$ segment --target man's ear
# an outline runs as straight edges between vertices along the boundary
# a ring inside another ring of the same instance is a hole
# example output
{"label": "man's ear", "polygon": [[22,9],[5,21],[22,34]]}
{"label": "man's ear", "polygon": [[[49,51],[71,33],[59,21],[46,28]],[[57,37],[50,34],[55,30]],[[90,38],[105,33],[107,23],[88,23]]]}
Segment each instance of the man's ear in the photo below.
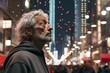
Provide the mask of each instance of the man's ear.
{"label": "man's ear", "polygon": [[26,28],[25,31],[26,31],[28,35],[32,35],[32,30],[30,28]]}

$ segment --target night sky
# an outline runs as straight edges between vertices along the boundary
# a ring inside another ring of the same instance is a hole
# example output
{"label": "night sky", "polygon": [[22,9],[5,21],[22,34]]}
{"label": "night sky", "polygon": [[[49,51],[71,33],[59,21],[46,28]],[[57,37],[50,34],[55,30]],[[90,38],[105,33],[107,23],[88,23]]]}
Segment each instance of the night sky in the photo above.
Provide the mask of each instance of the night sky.
{"label": "night sky", "polygon": [[[74,40],[74,0],[67,0],[69,1],[65,0],[55,0],[55,41],[56,45],[55,43],[56,49],[57,51],[58,49],[59,55],[58,53],[59,57],[60,59],[60,57],[63,53],[64,47],[66,47],[67,43],[68,45],[67,37],[70,37],[70,41],[73,40]],[[42,0],[39,0],[39,3],[38,0],[37,1],[37,8],[40,9],[44,10],[45,12],[49,14],[49,0],[44,0],[46,1]],[[32,5],[33,7],[33,4]]]}
{"label": "night sky", "polygon": [[62,52],[63,54],[64,46],[65,48],[68,43],[67,37],[70,37],[70,41],[73,40],[74,40],[74,0],[56,0],[56,6],[55,9],[56,9],[55,13],[56,11],[55,15],[56,13],[55,18],[56,16],[55,23],[56,27],[55,30],[56,34],[55,35],[56,39],[55,37],[56,41],[56,48],[59,52],[59,56],[61,56]]}

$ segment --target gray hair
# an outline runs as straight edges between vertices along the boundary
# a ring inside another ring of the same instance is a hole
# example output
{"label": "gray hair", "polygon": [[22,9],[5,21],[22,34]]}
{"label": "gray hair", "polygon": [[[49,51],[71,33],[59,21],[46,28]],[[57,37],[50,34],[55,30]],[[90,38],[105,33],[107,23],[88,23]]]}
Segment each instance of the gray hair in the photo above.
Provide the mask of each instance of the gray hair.
{"label": "gray hair", "polygon": [[41,9],[37,10],[31,11],[27,13],[24,13],[18,22],[17,21],[16,27],[16,31],[20,40],[21,41],[25,39],[27,39],[28,41],[29,36],[26,31],[25,31],[27,27],[31,29],[34,27],[37,21],[36,19],[35,21],[35,16],[41,15],[47,17],[48,17],[48,14],[44,13]]}

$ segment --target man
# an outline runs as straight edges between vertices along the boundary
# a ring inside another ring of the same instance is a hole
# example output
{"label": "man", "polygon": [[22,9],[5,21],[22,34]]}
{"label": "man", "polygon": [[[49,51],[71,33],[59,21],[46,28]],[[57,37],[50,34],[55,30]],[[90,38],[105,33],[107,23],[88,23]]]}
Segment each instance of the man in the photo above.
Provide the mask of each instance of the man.
{"label": "man", "polygon": [[25,13],[18,22],[16,28],[17,34],[18,34],[20,38],[20,42],[21,42],[19,45],[12,49],[8,56],[7,57],[4,63],[4,73],[49,73],[48,68],[47,68],[44,56],[43,50],[42,50],[44,46],[46,43],[51,41],[52,40],[51,37],[51,33],[52,27],[49,25],[48,20],[48,15],[41,10],[34,10],[36,11],[32,11],[28,13]]}

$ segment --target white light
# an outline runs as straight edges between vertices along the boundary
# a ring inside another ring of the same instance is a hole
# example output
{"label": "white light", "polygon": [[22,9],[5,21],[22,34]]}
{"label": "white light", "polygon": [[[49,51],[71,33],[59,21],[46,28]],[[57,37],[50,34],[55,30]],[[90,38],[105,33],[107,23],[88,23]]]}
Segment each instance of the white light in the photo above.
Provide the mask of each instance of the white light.
{"label": "white light", "polygon": [[43,45],[46,47],[48,47],[48,44]]}
{"label": "white light", "polygon": [[93,48],[93,46],[90,47]]}
{"label": "white light", "polygon": [[81,38],[79,39],[83,39],[87,37],[83,35],[79,37]]}
{"label": "white light", "polygon": [[101,13],[104,17],[107,13],[105,10],[102,10]]}
{"label": "white light", "polygon": [[71,62],[69,61],[68,60],[67,65],[71,65]]}
{"label": "white light", "polygon": [[0,41],[0,51],[3,51],[3,45]]}
{"label": "white light", "polygon": [[99,54],[99,50],[97,50],[91,53],[94,55],[95,54]]}
{"label": "white light", "polygon": [[82,60],[79,62],[82,64],[84,64],[84,61]]}
{"label": "white light", "polygon": [[106,10],[109,11],[110,11],[110,7],[106,7]]}
{"label": "white light", "polygon": [[97,42],[99,43],[97,44],[101,44],[102,40],[101,40]]}
{"label": "white light", "polygon": [[67,44],[67,47],[69,47],[69,44]]}
{"label": "white light", "polygon": [[85,18],[88,19],[89,19],[89,15],[85,15]]}
{"label": "white light", "polygon": [[76,43],[79,44],[79,45],[83,43],[81,42]]}
{"label": "white light", "polygon": [[104,64],[107,65],[108,65],[108,63]]}
{"label": "white light", "polygon": [[11,46],[11,40],[6,40],[5,43],[6,46]]}
{"label": "white light", "polygon": [[95,25],[91,25],[91,27],[97,27],[97,25],[93,24]]}
{"label": "white light", "polygon": [[107,38],[107,44],[109,48],[110,46],[110,37]]}
{"label": "white light", "polygon": [[29,3],[30,0],[25,0],[25,7],[28,8],[29,8],[30,4]]}
{"label": "white light", "polygon": [[101,21],[101,24],[107,24],[107,21]]}
{"label": "white light", "polygon": [[75,62],[73,62],[73,65],[77,65],[77,63]]}
{"label": "white light", "polygon": [[68,48],[66,46],[64,49],[64,53],[65,55],[68,51]]}
{"label": "white light", "polygon": [[94,60],[95,63],[100,63],[102,61],[98,60]]}
{"label": "white light", "polygon": [[79,46],[75,46],[76,49],[79,49]]}
{"label": "white light", "polygon": [[72,51],[76,49],[75,48],[71,48]]}
{"label": "white light", "polygon": [[90,51],[87,51],[86,53],[86,57],[90,57]]}
{"label": "white light", "polygon": [[76,45],[77,44],[73,44],[74,48]]}
{"label": "white light", "polygon": [[87,31],[88,34],[91,34],[91,31]]}
{"label": "white light", "polygon": [[11,20],[3,20],[3,28],[11,28],[12,22]]}
{"label": "white light", "polygon": [[51,48],[47,47],[45,48],[48,50]]}

